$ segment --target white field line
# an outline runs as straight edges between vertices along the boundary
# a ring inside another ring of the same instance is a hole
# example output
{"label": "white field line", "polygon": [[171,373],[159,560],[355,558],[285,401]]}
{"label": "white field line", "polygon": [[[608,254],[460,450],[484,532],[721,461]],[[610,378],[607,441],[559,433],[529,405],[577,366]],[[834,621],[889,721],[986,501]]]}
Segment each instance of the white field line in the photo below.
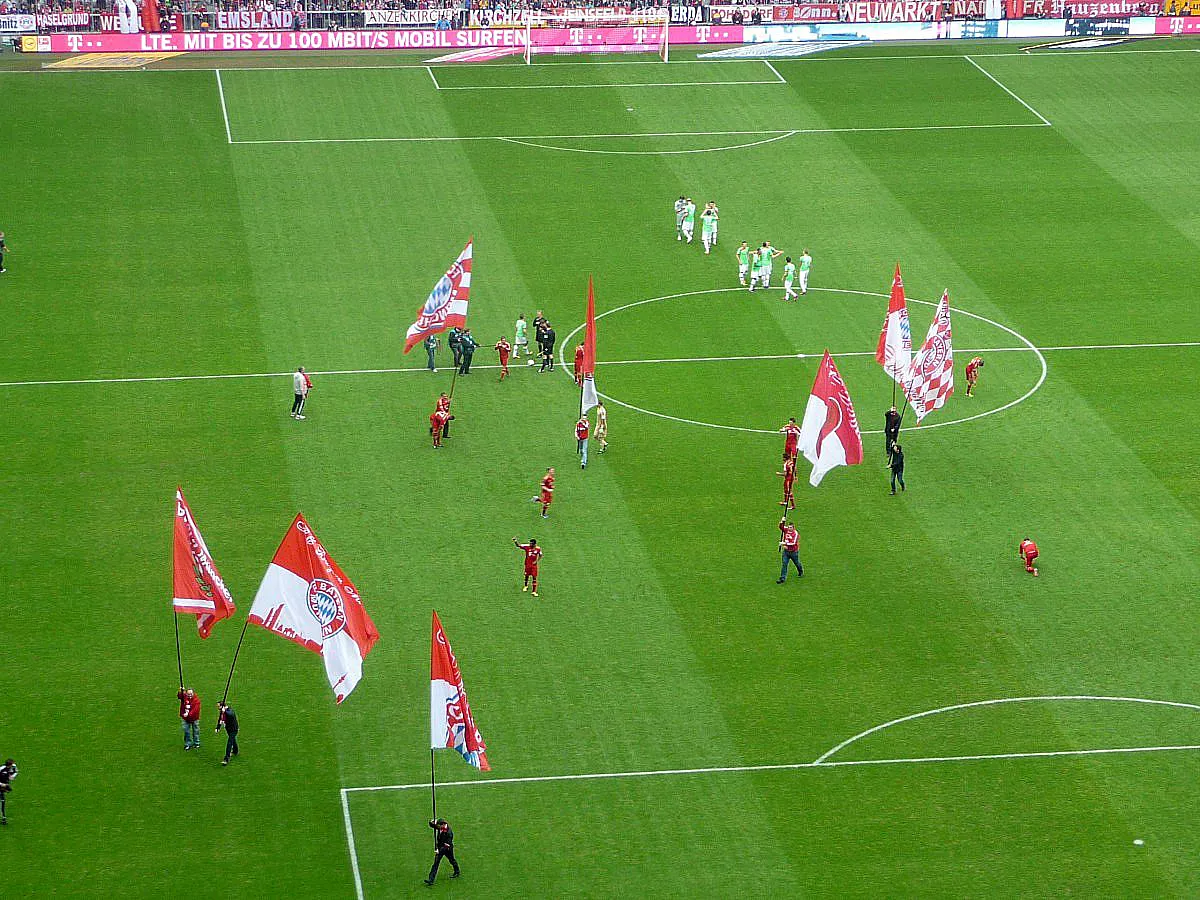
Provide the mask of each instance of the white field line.
{"label": "white field line", "polygon": [[601,155],[656,156],[689,155],[746,149],[773,143],[792,137],[799,132],[791,131],[753,141],[709,147],[668,150],[620,150],[574,147],[565,147],[533,141],[512,139],[498,139],[506,143],[559,152]]}
{"label": "white field line", "polygon": [[460,141],[497,141],[514,143],[555,140],[614,139],[674,137],[743,136],[762,136],[777,135],[784,136],[863,133],[917,132],[989,129],[1043,128],[1049,126],[1049,122],[1013,123],[822,128],[813,128],[737,131],[656,132],[644,133],[551,135],[495,135],[329,138],[239,140],[232,143],[243,145],[306,144],[455,142]]}
{"label": "white field line", "polygon": [[[1064,757],[1200,750],[1200,745],[1189,744],[1050,751],[1038,751],[965,755],[773,764],[577,774],[438,782],[438,787],[597,780],[709,774],[716,774],[839,768],[911,764]],[[429,782],[343,788],[343,794],[366,792],[399,791],[429,788]]]}
{"label": "white field line", "polygon": [[626,83],[622,82],[606,83],[574,84],[499,85],[445,86],[438,88],[442,91],[524,90],[539,90],[552,89],[556,90],[610,88],[614,89],[633,88],[686,87],[732,86],[755,85],[776,85],[784,82],[773,80],[750,80],[732,81],[669,82]]}
{"label": "white field line", "polygon": [[357,900],[363,900],[364,894],[359,864],[357,856],[351,817],[347,795],[345,789],[341,793],[341,801],[347,842],[351,860],[353,876]]}
{"label": "white field line", "polygon": [[[16,381],[0,382],[0,388],[57,386],[126,384],[292,377],[293,372],[275,372],[208,374]],[[1142,343],[1052,346],[1035,348],[1027,346],[962,349],[956,351],[960,356],[986,353],[1125,350],[1168,348],[1200,348],[1200,341],[1190,342]],[[781,360],[790,359],[819,359],[824,352],[732,356],[657,358],[597,361],[597,366],[614,366]],[[309,371],[312,376],[342,376],[412,374],[429,372],[425,367],[412,367],[347,369],[337,370]],[[830,353],[833,358],[849,358],[875,355],[874,351],[846,351]],[[472,365],[472,370],[500,370],[500,365]],[[516,363],[510,363],[510,370],[521,367]],[[438,371],[448,371],[452,368],[446,365]]]}
{"label": "white field line", "polygon": [[[1139,54],[1162,54],[1200,52],[1200,48],[1182,48],[1057,51],[1052,54],[1032,54],[1019,51],[1004,53],[971,53],[974,58],[1060,58],[1064,56],[1101,56]],[[428,64],[414,63],[399,64],[279,66],[223,66],[225,72],[286,71],[342,71],[348,69],[383,70],[394,69],[407,70],[428,68]],[[776,62],[801,63],[899,60],[914,61],[937,59],[961,59],[965,54],[890,54],[847,56],[814,55],[773,60]],[[191,73],[208,70],[203,68],[93,69],[0,69],[0,75],[65,74],[162,74]],[[544,64],[559,66],[591,65],[596,66],[639,66],[656,65],[645,61],[601,60],[570,60]],[[669,65],[704,64],[746,62],[745,58],[725,59],[692,59],[672,60]],[[508,67],[514,63],[469,63],[472,68]],[[450,68],[454,66],[434,64],[433,68]]]}
{"label": "white field line", "polygon": [[434,84],[435,89],[439,91],[443,89],[439,83],[433,70],[432,66],[424,66]]}
{"label": "white field line", "polygon": [[763,61],[775,76],[779,83],[787,83],[786,79],[780,74],[770,60],[764,59]]}
{"label": "white field line", "polygon": [[817,758],[816,764],[825,764],[830,757],[863,738],[899,724],[953,711],[1009,704],[1041,702],[1089,702],[1128,703],[1181,708],[1200,711],[1200,705],[1183,702],[1131,697],[1096,695],[1046,695],[1024,697],[1000,698],[949,705],[900,717],[869,728],[841,742]]}
{"label": "white field line", "polygon": [[1050,126],[1051,122],[1028,103],[1001,82],[994,76],[978,64],[971,56],[968,55],[963,57],[964,59],[1019,103],[1041,121],[1045,126]]}
{"label": "white field line", "polygon": [[233,144],[230,123],[220,70],[216,68],[215,72],[224,124],[228,144]]}

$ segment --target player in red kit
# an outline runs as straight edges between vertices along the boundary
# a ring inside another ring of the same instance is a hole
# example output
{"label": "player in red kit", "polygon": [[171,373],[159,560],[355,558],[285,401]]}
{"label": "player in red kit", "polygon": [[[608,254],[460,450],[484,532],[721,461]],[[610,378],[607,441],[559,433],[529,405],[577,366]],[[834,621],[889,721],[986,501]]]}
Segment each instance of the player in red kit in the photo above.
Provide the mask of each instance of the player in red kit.
{"label": "player in red kit", "polygon": [[1035,576],[1038,576],[1038,570],[1035,565],[1039,555],[1038,547],[1034,541],[1027,537],[1020,542],[1019,549],[1019,556],[1024,562],[1026,571]]}
{"label": "player in red kit", "polygon": [[[435,412],[442,415],[441,422],[441,434],[442,438],[448,437],[449,423],[454,417],[450,413],[451,398],[443,391],[437,401]],[[439,440],[438,446],[440,446]]]}
{"label": "player in red kit", "polygon": [[524,579],[523,592],[529,591],[532,581],[532,597],[538,597],[538,565],[543,551],[537,544],[536,540],[531,538],[527,544],[521,544],[515,536],[512,541],[516,547],[524,552],[525,556],[524,565]]}
{"label": "player in red kit", "polygon": [[577,386],[582,387],[583,381],[584,345],[580,343],[575,350],[574,359],[574,375]]}
{"label": "player in red kit", "polygon": [[441,411],[436,411],[429,416],[430,426],[430,433],[432,436],[434,450],[442,447],[443,428],[445,427],[448,414]]}
{"label": "player in red kit", "polygon": [[499,355],[501,369],[500,382],[508,375],[508,363],[511,350],[511,346],[507,340],[502,336],[496,344],[494,348]]}
{"label": "player in red kit", "polygon": [[790,417],[787,424],[778,430],[785,435],[785,445],[783,457],[785,462],[790,459],[795,460],[798,454],[798,441],[801,430],[794,417]]}
{"label": "player in red kit", "polygon": [[784,480],[783,487],[784,498],[779,505],[784,505],[786,510],[791,510],[795,508],[793,492],[794,484],[796,477],[796,458],[785,459],[782,472],[777,472],[777,475],[782,476]]}
{"label": "player in red kit", "polygon": [[551,466],[541,481],[539,496],[532,497],[530,502],[540,502],[542,506],[542,518],[548,518],[548,510],[553,500],[554,485],[555,477],[555,469]]}
{"label": "player in red kit", "polygon": [[980,369],[984,366],[984,362],[983,358],[979,356],[975,356],[966,364],[966,378],[967,384],[966,397],[974,397],[973,391],[977,381]]}

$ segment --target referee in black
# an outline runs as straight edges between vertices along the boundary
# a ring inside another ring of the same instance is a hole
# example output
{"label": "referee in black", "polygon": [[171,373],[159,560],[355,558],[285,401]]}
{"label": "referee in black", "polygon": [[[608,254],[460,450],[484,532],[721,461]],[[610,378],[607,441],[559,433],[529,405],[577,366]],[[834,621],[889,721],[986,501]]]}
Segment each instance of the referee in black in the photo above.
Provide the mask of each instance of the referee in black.
{"label": "referee in black", "polygon": [[885,451],[890,464],[892,452],[892,447],[898,440],[900,429],[901,416],[894,405],[885,413]]}
{"label": "referee in black", "polygon": [[455,858],[453,848],[454,834],[447,821],[440,818],[429,822],[429,826],[435,830],[435,856],[432,867],[424,883],[429,886],[433,886],[443,856],[449,861],[453,868],[452,879],[460,876],[460,868]]}

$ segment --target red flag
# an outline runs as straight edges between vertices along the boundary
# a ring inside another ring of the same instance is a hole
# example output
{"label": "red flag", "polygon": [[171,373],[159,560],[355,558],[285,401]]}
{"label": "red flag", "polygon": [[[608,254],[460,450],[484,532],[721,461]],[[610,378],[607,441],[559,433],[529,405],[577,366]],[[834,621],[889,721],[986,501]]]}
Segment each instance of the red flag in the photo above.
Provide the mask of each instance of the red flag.
{"label": "red flag", "polygon": [[436,612],[434,610],[431,647],[431,745],[433,749],[455,748],[469,764],[483,771],[490,771],[484,741],[475,724],[459,667]]}
{"label": "red flag", "polygon": [[379,633],[366,611],[355,587],[312,532],[303,516],[298,513],[268,567],[249,614],[249,621],[323,656],[328,679],[339,704],[352,692],[362,676],[363,662],[379,638]]}
{"label": "red flag", "polygon": [[197,626],[201,638],[208,638],[213,624],[232,615],[235,610],[235,604],[214,563],[180,488],[177,488],[173,541],[173,608],[176,613],[194,613],[197,617]]}
{"label": "red flag", "polygon": [[885,370],[889,376],[902,385],[907,378],[911,362],[911,331],[899,263],[897,263],[892,284],[888,310],[877,347],[876,360]]}
{"label": "red flag", "polygon": [[464,325],[466,320],[471,282],[473,243],[473,237],[449,269],[439,280],[418,312],[416,321],[408,328],[404,350],[406,354],[418,343],[433,334],[444,332],[450,328]]}
{"label": "red flag", "polygon": [[826,350],[809,398],[799,437],[799,448],[813,465],[810,480],[811,486],[817,486],[828,471],[835,466],[860,464],[863,459],[863,448],[855,411],[847,389],[827,349]]}
{"label": "red flag", "polygon": [[596,363],[596,335],[593,282],[589,275],[585,328],[583,365],[582,370],[582,413],[586,413],[599,402],[594,378]]}
{"label": "red flag", "polygon": [[953,392],[953,352],[948,289],[940,301],[925,341],[916,357],[912,362],[905,391],[919,423],[929,413],[941,407]]}

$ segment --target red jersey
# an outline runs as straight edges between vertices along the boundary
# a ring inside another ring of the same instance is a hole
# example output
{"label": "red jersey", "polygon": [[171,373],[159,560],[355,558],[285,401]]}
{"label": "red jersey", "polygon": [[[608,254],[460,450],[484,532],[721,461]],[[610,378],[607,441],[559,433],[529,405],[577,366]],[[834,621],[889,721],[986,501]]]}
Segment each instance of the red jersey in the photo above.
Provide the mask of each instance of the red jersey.
{"label": "red jersey", "polygon": [[966,364],[966,376],[968,380],[973,380],[977,378],[978,370],[983,361],[980,356],[975,356]]}
{"label": "red jersey", "polygon": [[541,547],[528,544],[518,544],[518,549],[522,550],[525,554],[525,569],[529,572],[535,572],[543,552]]}
{"label": "red jersey", "polygon": [[794,483],[796,476],[796,467],[794,459],[790,459],[784,463],[783,475],[785,488],[790,488]]}
{"label": "red jersey", "polygon": [[448,413],[439,410],[431,414],[429,418],[432,427],[436,430],[440,430],[445,424],[448,418]]}
{"label": "red jersey", "polygon": [[798,440],[801,430],[799,425],[789,423],[780,430],[785,434],[785,449],[789,454],[794,455],[798,448]]}
{"label": "red jersey", "polygon": [[446,396],[442,396],[437,400],[436,411],[448,413],[450,408],[450,398]]}
{"label": "red jersey", "polygon": [[590,422],[586,419],[582,419],[575,425],[575,432],[577,440],[586,440],[589,438],[590,430]]}
{"label": "red jersey", "polygon": [[790,552],[799,550],[800,537],[796,528],[791,525],[785,525],[781,523],[779,526],[781,533],[781,541],[784,549]]}
{"label": "red jersey", "polygon": [[1025,540],[1021,542],[1019,549],[1022,555],[1028,560],[1037,557],[1039,554],[1037,546],[1035,542],[1031,540]]}
{"label": "red jersey", "polygon": [[578,345],[576,349],[574,359],[574,367],[577,372],[582,369],[584,360],[584,349],[582,345]]}
{"label": "red jersey", "polygon": [[554,475],[547,474],[541,481],[541,492],[544,500],[548,500],[552,496],[554,489]]}
{"label": "red jersey", "polygon": [[189,699],[184,691],[179,691],[177,696],[180,701],[180,709],[179,714],[181,719],[190,722],[198,722],[200,719],[201,707],[201,701],[199,696],[195,694]]}
{"label": "red jersey", "polygon": [[496,344],[494,349],[498,351],[500,359],[502,365],[506,364],[509,358],[511,346],[506,340],[502,339]]}

